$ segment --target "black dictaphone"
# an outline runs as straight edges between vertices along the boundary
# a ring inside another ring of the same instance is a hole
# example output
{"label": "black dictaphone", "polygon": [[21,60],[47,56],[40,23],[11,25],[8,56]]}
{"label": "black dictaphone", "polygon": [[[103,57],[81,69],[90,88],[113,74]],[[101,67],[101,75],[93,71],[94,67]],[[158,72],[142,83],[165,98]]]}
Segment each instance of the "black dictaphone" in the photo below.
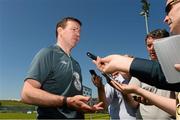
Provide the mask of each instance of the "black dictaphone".
{"label": "black dictaphone", "polygon": [[111,80],[113,80],[111,75],[103,73],[102,74],[106,79],[107,83],[110,83]]}
{"label": "black dictaphone", "polygon": [[97,56],[89,52],[87,52],[87,56],[93,60],[96,60],[97,58]]}
{"label": "black dictaphone", "polygon": [[96,71],[92,69],[90,70],[89,71],[92,76],[97,76],[96,72],[94,72]]}
{"label": "black dictaphone", "polygon": [[[108,74],[101,72],[101,73],[106,79],[109,84],[111,80],[113,80],[111,75],[109,74]],[[87,52],[87,56],[93,60],[97,60],[97,56],[89,52]],[[88,71],[92,74],[91,75],[97,76],[97,75],[94,70],[92,70]]]}

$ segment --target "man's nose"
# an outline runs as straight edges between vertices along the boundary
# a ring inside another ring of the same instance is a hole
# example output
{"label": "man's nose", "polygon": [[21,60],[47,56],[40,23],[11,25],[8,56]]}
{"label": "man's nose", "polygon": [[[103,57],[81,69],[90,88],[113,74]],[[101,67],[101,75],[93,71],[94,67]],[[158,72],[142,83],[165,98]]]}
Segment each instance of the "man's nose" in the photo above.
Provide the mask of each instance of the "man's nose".
{"label": "man's nose", "polygon": [[79,38],[80,36],[80,32],[76,32],[76,34]]}
{"label": "man's nose", "polygon": [[168,23],[169,18],[170,19],[168,15],[166,15],[164,19],[164,21],[167,25]]}

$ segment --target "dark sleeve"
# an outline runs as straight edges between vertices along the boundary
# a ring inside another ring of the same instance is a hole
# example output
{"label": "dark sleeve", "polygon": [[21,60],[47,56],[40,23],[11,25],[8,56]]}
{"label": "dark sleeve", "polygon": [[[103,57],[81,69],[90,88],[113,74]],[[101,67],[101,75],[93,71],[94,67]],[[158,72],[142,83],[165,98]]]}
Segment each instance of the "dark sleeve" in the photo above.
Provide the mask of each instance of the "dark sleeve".
{"label": "dark sleeve", "polygon": [[132,63],[130,67],[130,74],[135,77],[139,79],[140,81],[145,83],[156,87],[162,89],[174,91],[180,91],[180,83],[174,83],[172,84],[167,82],[163,72],[160,65],[158,61],[146,60],[148,59],[135,58]]}

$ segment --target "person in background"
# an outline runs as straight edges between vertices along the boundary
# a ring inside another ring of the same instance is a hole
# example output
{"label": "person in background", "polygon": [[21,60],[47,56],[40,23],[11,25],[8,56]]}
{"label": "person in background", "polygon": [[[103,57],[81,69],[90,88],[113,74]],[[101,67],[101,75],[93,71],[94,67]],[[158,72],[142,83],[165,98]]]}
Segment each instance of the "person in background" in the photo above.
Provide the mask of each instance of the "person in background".
{"label": "person in background", "polygon": [[[137,119],[149,120],[150,119],[159,119],[164,120],[164,119],[168,120],[172,119],[172,116],[169,114],[165,112],[157,107],[153,105],[148,103],[148,100],[141,100],[145,102],[143,103],[141,103],[139,107],[139,109],[137,113]],[[145,38],[145,42],[147,50],[149,54],[150,59],[156,61],[158,60],[154,47],[153,42],[158,39],[158,40],[162,40],[160,38],[168,37],[169,35],[169,33],[164,29],[157,29],[148,33]],[[165,90],[159,89],[153,86],[151,86],[140,81],[133,77],[132,78],[129,84],[135,84],[146,90],[147,90],[155,94],[169,98],[171,98],[175,99],[175,92],[173,92]]]}
{"label": "person in background", "polygon": [[[104,104],[104,108],[107,108],[108,106],[108,110],[111,119],[117,119],[122,120],[126,119],[131,120],[136,120],[136,115],[137,109],[139,105],[139,103],[135,101],[131,98],[133,96],[126,94],[122,94],[121,92],[114,88],[108,83],[107,83],[104,85],[103,85],[101,77],[97,75],[93,75],[91,79],[92,79],[92,81],[97,88],[98,92],[99,101],[103,102]],[[112,74],[113,79],[120,83],[128,84],[130,77],[123,76],[118,72],[116,72]],[[108,78],[106,78],[107,80],[108,82]]]}
{"label": "person in background", "polygon": [[79,41],[80,37],[81,26],[81,22],[77,19],[73,17],[66,17],[57,23],[56,28],[56,36],[57,40],[56,44],[46,48],[41,49],[36,55],[33,60],[30,66],[29,70],[25,79],[21,94],[21,99],[24,103],[36,105],[38,106],[37,111],[38,114],[37,119],[64,119],[69,118],[84,119],[84,112],[93,112],[104,109],[101,107],[102,103],[97,104],[93,106],[90,106],[87,104],[90,98],[82,95],[82,80],[81,69],[79,63],[72,57],[71,52],[72,48],[74,48]]}
{"label": "person in background", "polygon": [[[166,79],[161,69],[161,67],[159,63],[155,61],[148,60],[139,58],[132,58],[120,55],[110,55],[103,58],[98,57],[96,61],[93,61],[102,72],[107,73],[112,73],[116,71],[122,71],[128,73],[133,76],[138,78],[139,80],[148,84],[153,85],[159,88],[169,90],[176,91],[180,91],[180,82],[173,84],[167,83]],[[175,35],[179,35],[180,33],[180,0],[167,0],[166,5],[165,12],[166,10],[166,15],[164,21],[165,22],[169,25],[171,34]],[[177,99],[177,100],[172,99],[166,100],[164,100],[162,96],[158,96],[159,102],[157,103],[158,107],[160,107],[165,110],[169,113],[171,112],[172,114],[176,112],[176,119],[180,119],[180,94],[178,94]],[[180,63],[178,63],[174,65],[174,66],[176,70],[180,71]],[[152,95],[152,93],[148,94],[149,98],[153,98],[149,95]],[[163,105],[161,104],[164,103]]]}

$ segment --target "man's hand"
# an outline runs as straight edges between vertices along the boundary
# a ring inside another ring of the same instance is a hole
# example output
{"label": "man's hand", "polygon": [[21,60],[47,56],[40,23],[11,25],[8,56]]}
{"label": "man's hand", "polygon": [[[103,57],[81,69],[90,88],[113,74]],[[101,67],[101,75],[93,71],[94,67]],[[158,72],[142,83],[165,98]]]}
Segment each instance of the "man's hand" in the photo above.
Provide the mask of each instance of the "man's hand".
{"label": "man's hand", "polygon": [[73,97],[67,97],[67,107],[78,110],[78,111],[89,112],[95,112],[99,110],[103,110],[103,107],[101,107],[103,103],[101,102],[95,105],[91,106],[90,106],[87,104],[90,99],[90,97],[88,97],[80,95],[77,95]]}

